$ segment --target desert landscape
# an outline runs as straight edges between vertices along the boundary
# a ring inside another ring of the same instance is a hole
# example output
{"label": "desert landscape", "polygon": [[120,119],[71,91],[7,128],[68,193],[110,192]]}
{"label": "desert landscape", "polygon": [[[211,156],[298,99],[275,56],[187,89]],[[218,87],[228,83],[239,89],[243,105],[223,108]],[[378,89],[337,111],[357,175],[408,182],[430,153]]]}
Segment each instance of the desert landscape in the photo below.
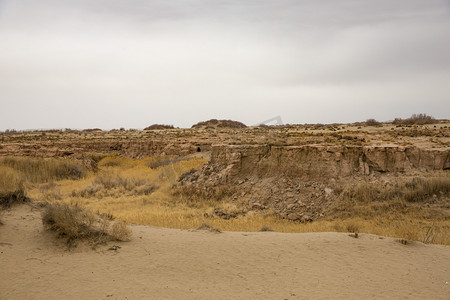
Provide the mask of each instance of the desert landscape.
{"label": "desert landscape", "polygon": [[450,295],[450,142],[450,122],[421,114],[384,123],[373,120],[349,124],[305,124],[249,127],[240,122],[214,119],[185,128],[154,124],[143,130],[123,129],[105,131],[100,129],[19,131],[9,130],[0,133],[0,198],[2,206],[0,233],[0,299],[140,299],[144,298],[161,299],[354,299],[369,298],[448,299]]}
{"label": "desert landscape", "polygon": [[193,0],[151,1],[133,0],[0,0],[0,300],[119,299],[280,299],[450,299],[450,1],[435,0],[333,0],[309,1],[287,0],[229,1]]}

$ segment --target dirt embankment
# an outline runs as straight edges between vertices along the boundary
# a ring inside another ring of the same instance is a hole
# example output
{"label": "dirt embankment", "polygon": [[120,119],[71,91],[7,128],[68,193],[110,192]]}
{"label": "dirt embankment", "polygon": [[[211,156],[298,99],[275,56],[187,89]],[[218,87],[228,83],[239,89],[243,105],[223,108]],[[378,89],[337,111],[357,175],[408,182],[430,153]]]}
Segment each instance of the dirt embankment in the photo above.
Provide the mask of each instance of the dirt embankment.
{"label": "dirt embankment", "polygon": [[204,143],[196,141],[189,142],[181,141],[154,140],[128,141],[107,141],[109,140],[86,141],[61,142],[39,142],[5,143],[0,150],[0,156],[19,156],[48,157],[80,157],[89,154],[98,154],[121,155],[133,158],[141,158],[156,155],[170,155],[185,156],[197,152],[200,148],[200,151],[206,151],[210,150],[210,143]]}
{"label": "dirt embankment", "polygon": [[392,146],[388,147],[374,146],[281,146],[259,145],[234,146],[230,145],[214,145],[212,151],[211,160],[203,171],[214,171],[218,175],[220,183],[234,183],[247,177],[254,177],[263,178],[275,176],[297,177],[305,180],[326,181],[342,177],[360,175],[368,175],[376,173],[421,171],[423,172],[450,169],[450,149],[422,149],[414,147],[398,147]]}
{"label": "dirt embankment", "polygon": [[183,186],[195,186],[200,189],[211,189],[221,186],[233,187],[233,200],[246,203],[249,209],[272,209],[282,217],[294,220],[309,221],[325,215],[335,206],[340,195],[336,190],[345,182],[356,184],[361,181],[389,183],[404,177],[415,176],[450,170],[450,148],[424,149],[414,147],[386,146],[322,146],[318,145],[296,146],[248,145],[244,146],[222,145],[213,146],[210,161],[200,169],[183,178],[180,183]]}

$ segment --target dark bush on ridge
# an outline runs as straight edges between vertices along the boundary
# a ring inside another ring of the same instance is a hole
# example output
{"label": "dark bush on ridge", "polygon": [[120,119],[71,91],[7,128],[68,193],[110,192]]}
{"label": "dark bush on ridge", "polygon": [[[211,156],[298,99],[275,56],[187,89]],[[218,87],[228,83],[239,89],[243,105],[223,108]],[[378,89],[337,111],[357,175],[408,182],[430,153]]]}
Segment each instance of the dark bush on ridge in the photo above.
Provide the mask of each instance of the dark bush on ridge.
{"label": "dark bush on ridge", "polygon": [[368,126],[378,126],[382,125],[382,123],[374,119],[368,119],[367,121],[366,119],[365,125]]}
{"label": "dark bush on ridge", "polygon": [[438,122],[438,121],[431,116],[424,114],[413,114],[411,117],[406,119],[396,118],[392,123],[396,125],[415,125],[434,124]]}
{"label": "dark bush on ridge", "polygon": [[149,126],[143,129],[146,130],[159,130],[170,129],[174,129],[174,126],[172,125],[156,124],[152,124],[154,125]]}

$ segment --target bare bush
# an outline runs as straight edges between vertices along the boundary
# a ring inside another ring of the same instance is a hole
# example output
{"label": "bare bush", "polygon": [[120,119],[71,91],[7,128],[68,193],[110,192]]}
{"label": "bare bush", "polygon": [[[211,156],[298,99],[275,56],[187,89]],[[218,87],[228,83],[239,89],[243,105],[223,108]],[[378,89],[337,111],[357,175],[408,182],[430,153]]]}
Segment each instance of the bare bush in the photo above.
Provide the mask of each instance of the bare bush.
{"label": "bare bush", "polygon": [[406,119],[396,118],[392,123],[396,125],[419,125],[430,124],[434,124],[438,122],[435,118],[426,114],[414,114],[410,117]]}
{"label": "bare bush", "polygon": [[94,196],[98,192],[104,190],[111,195],[114,194],[114,190],[117,191],[122,191],[130,192],[137,195],[148,195],[155,191],[158,188],[147,179],[132,177],[124,177],[118,174],[111,172],[103,172],[97,176],[91,184],[80,190],[72,192],[72,196],[80,196],[86,198]]}
{"label": "bare bush", "polygon": [[243,123],[238,121],[228,120],[223,120],[211,119],[211,120],[200,122],[196,124],[193,125],[192,128],[197,128],[210,126],[214,127],[229,128],[246,128],[247,126]]}
{"label": "bare bush", "polygon": [[24,180],[21,174],[15,170],[9,167],[0,166],[0,207],[8,208],[14,204],[18,204],[28,202],[29,200],[26,196],[24,185]]}
{"label": "bare bush", "polygon": [[159,130],[170,129],[174,129],[174,126],[172,125],[156,124],[152,124],[154,125],[149,126],[143,129],[146,130]]}
{"label": "bare bush", "polygon": [[42,221],[44,225],[48,230],[52,230],[56,232],[61,236],[67,239],[69,246],[78,240],[85,240],[94,246],[98,244],[113,240],[122,241],[128,240],[131,235],[131,230],[125,224],[119,223],[112,224],[108,219],[100,216],[90,211],[84,209],[76,205],[71,205],[64,203],[57,203],[53,204],[47,204],[42,214]]}
{"label": "bare bush", "polygon": [[382,123],[374,119],[369,119],[365,121],[365,125],[368,126],[381,126],[382,124]]}

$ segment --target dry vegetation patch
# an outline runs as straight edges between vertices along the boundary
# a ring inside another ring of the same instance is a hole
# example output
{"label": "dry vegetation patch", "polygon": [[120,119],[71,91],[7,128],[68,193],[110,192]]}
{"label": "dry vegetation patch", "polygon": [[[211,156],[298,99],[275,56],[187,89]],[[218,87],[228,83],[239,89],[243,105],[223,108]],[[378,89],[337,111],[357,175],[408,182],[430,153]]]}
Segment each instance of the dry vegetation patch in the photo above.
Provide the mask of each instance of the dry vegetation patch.
{"label": "dry vegetation patch", "polygon": [[145,128],[144,130],[159,130],[170,129],[174,129],[174,126],[172,125],[158,124],[155,124],[151,125]]}
{"label": "dry vegetation patch", "polygon": [[68,245],[73,245],[77,241],[83,240],[87,241],[94,246],[100,243],[104,243],[108,241],[126,241],[131,235],[131,230],[122,222],[111,223],[107,218],[99,216],[91,211],[84,209],[77,205],[70,205],[66,203],[54,203],[46,205],[42,214],[42,222],[47,229],[55,231],[61,236],[67,239]]}
{"label": "dry vegetation patch", "polygon": [[396,125],[415,125],[434,124],[439,122],[433,117],[426,114],[420,113],[422,114],[414,114],[410,117],[405,119],[400,118],[396,118],[392,123]]}
{"label": "dry vegetation patch", "polygon": [[20,173],[21,177],[29,182],[36,183],[48,182],[54,180],[70,179],[75,180],[79,179],[86,175],[87,170],[77,161],[69,159],[60,159],[52,158],[48,159],[29,157],[5,157],[0,159],[0,166],[8,167]]}
{"label": "dry vegetation patch", "polygon": [[406,241],[420,241],[426,243],[450,244],[450,214],[449,210],[450,198],[450,175],[443,175],[439,177],[415,177],[391,183],[369,182],[363,182],[345,187],[341,191],[341,195],[336,204],[328,219],[339,224],[339,220],[346,220],[344,225],[337,225],[336,230],[340,231],[345,230],[353,233],[360,232],[366,232],[396,237]]}
{"label": "dry vegetation patch", "polygon": [[[241,196],[233,186],[221,185],[206,189],[202,186],[179,186],[178,179],[196,170],[205,163],[207,159],[168,155],[156,155],[142,159],[131,159],[157,153],[180,154],[183,146],[190,143],[192,147],[187,150],[193,152],[199,144],[203,153],[213,143],[236,144],[308,145],[334,145],[353,146],[387,144],[409,145],[419,143],[425,147],[439,147],[445,150],[450,138],[448,124],[420,125],[438,122],[431,117],[424,115],[415,115],[408,119],[394,121],[394,125],[371,120],[351,125],[331,124],[271,126],[245,129],[245,125],[235,121],[212,120],[194,125],[195,129],[173,129],[162,132],[129,130],[95,131],[14,132],[0,134],[4,154],[17,155],[13,146],[22,143],[34,143],[36,154],[44,156],[49,153],[49,146],[57,142],[73,152],[82,151],[82,156],[94,162],[97,167],[87,170],[80,161],[64,158],[0,157],[0,193],[3,197],[3,203],[19,202],[27,197],[44,202],[77,203],[82,208],[132,223],[177,228],[196,228],[205,223],[221,230],[244,231],[259,231],[266,228],[281,232],[335,231],[355,233],[364,232],[432,243],[450,244],[449,190],[449,174],[419,176],[404,179],[404,173],[388,184],[368,176],[364,182],[353,179],[342,186],[337,184],[331,197],[337,197],[336,205],[330,215],[327,206],[327,215],[308,224],[282,219],[269,209],[252,210],[249,195]],[[159,142],[147,149],[145,144],[150,140]],[[87,142],[72,147],[74,139]],[[132,150],[135,141],[142,144]],[[95,221],[96,229],[101,222]]]}
{"label": "dry vegetation patch", "polygon": [[5,208],[9,208],[11,205],[16,204],[24,203],[28,201],[28,199],[26,196],[24,185],[24,181],[20,173],[9,167],[0,166],[0,207]]}

